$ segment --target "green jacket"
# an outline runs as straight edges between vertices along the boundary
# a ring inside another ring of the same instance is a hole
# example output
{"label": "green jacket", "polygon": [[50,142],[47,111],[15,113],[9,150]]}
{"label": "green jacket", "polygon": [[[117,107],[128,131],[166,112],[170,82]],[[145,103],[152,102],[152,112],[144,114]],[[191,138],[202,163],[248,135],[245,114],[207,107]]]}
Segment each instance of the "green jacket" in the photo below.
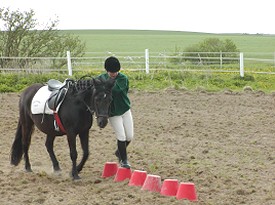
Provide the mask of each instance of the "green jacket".
{"label": "green jacket", "polygon": [[[124,113],[130,109],[130,100],[128,96],[129,85],[129,81],[127,76],[119,72],[116,78],[115,79],[116,81],[114,86],[112,90],[112,97],[113,99],[111,103],[110,110],[110,117],[115,116],[123,115]],[[105,73],[98,76],[106,80],[110,77],[109,76],[108,73]]]}

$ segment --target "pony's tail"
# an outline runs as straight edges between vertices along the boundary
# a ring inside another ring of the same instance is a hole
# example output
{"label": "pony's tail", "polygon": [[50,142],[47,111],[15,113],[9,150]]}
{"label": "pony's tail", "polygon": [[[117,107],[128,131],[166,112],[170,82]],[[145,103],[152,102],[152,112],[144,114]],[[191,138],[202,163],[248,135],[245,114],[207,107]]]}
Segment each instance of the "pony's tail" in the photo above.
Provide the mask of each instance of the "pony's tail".
{"label": "pony's tail", "polygon": [[22,125],[20,121],[21,120],[19,120],[15,137],[11,150],[11,164],[17,166],[20,162],[22,158],[23,154],[22,137]]}

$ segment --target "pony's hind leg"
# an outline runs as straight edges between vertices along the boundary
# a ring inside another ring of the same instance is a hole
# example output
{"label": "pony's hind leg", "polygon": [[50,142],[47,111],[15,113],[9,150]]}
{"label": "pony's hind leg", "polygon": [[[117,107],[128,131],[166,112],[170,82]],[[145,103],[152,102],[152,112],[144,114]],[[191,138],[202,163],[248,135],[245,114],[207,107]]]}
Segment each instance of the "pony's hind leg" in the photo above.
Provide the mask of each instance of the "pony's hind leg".
{"label": "pony's hind leg", "polygon": [[42,84],[35,84],[29,87],[21,94],[19,102],[19,120],[15,138],[12,146],[11,155],[11,164],[18,165],[24,153],[25,165],[26,172],[27,171],[32,171],[28,153],[29,152],[29,148],[31,141],[31,136],[34,129],[34,123],[31,117],[31,102],[33,97],[37,91],[37,90],[43,86]]}
{"label": "pony's hind leg", "polygon": [[11,164],[17,166],[20,162],[22,158],[23,154],[22,136],[22,126],[20,120],[18,121],[17,130],[15,136],[15,138],[12,145],[11,152]]}
{"label": "pony's hind leg", "polygon": [[24,119],[27,120],[23,123],[22,124],[22,142],[24,155],[25,165],[25,170],[29,172],[32,172],[31,166],[29,158],[29,153],[28,155],[29,149],[29,148],[31,141],[31,136],[33,132],[34,128],[34,124],[32,120],[29,117],[28,120]]}
{"label": "pony's hind leg", "polygon": [[89,156],[89,139],[88,134],[89,130],[87,131],[79,134],[81,145],[83,152],[82,160],[81,161],[77,167],[78,174],[83,168],[83,167],[87,160]]}
{"label": "pony's hind leg", "polygon": [[59,163],[54,152],[53,147],[54,142],[55,138],[55,136],[47,135],[45,146],[46,146],[48,152],[52,162],[54,171],[59,171],[61,170],[59,164]]}

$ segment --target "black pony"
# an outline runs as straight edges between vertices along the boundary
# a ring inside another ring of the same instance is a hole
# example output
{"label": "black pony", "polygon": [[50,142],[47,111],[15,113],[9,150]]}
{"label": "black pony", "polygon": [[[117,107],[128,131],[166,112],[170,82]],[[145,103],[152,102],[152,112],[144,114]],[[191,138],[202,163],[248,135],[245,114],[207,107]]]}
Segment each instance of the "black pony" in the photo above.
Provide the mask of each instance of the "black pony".
{"label": "black pony", "polygon": [[[94,112],[99,127],[104,128],[108,122],[109,106],[112,100],[111,91],[115,81],[111,79],[106,81],[99,79],[90,78],[88,79],[81,79],[76,81],[72,80],[66,80],[64,83],[54,80],[49,81],[46,89],[49,89],[51,94],[49,98],[44,105],[44,112],[47,104],[49,108],[59,111],[52,114],[47,114],[43,112],[39,114],[33,114],[31,107],[33,102],[33,98],[40,88],[45,88],[45,85],[41,84],[34,84],[27,88],[21,95],[19,103],[19,114],[20,114],[15,138],[11,150],[11,164],[15,165],[19,164],[24,153],[25,165],[26,171],[32,171],[28,153],[31,140],[31,136],[35,126],[47,135],[45,145],[46,147],[52,162],[54,171],[59,171],[60,167],[55,155],[53,148],[54,141],[56,136],[62,136],[66,134],[68,143],[70,150],[70,155],[72,162],[72,175],[73,179],[80,179],[79,174],[89,156],[88,134],[93,122],[93,114]],[[81,162],[77,165],[77,160],[76,137],[79,134],[83,155]]]}

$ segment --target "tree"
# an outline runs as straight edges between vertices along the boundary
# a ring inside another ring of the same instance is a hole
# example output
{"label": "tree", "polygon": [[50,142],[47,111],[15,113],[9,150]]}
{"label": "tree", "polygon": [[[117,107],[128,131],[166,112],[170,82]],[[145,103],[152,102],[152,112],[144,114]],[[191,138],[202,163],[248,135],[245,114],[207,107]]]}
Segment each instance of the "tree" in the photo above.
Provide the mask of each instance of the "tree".
{"label": "tree", "polygon": [[237,47],[232,40],[228,39],[226,39],[223,41],[217,38],[208,38],[197,44],[192,45],[186,48],[183,55],[183,59],[188,59],[185,61],[189,61],[196,64],[198,63],[201,64],[217,64],[217,60],[214,59],[220,59],[220,55],[222,55],[222,57],[227,57],[228,60],[224,60],[222,64],[228,64],[232,63],[232,59],[231,61],[230,58],[236,58],[237,56],[236,52],[240,52],[239,51]]}
{"label": "tree", "polygon": [[239,51],[233,41],[229,39],[226,39],[223,41],[217,38],[208,38],[203,41],[199,43],[186,48],[185,51],[188,52],[239,52]]}
{"label": "tree", "polygon": [[[71,54],[76,57],[83,56],[86,45],[77,37],[69,34],[65,34],[57,30],[56,27],[58,24],[58,20],[51,21],[45,25],[43,29],[38,30],[37,28],[39,25],[35,16],[35,12],[31,9],[30,11],[26,11],[22,12],[18,10],[12,11],[8,8],[0,8],[0,23],[1,27],[0,38],[0,55],[3,57],[66,57],[66,51],[70,50]],[[56,64],[56,62],[52,62],[56,66],[60,67],[66,63],[66,61],[60,61]],[[1,59],[0,66],[3,67],[9,61]],[[21,67],[26,64],[27,60],[20,61]]]}

